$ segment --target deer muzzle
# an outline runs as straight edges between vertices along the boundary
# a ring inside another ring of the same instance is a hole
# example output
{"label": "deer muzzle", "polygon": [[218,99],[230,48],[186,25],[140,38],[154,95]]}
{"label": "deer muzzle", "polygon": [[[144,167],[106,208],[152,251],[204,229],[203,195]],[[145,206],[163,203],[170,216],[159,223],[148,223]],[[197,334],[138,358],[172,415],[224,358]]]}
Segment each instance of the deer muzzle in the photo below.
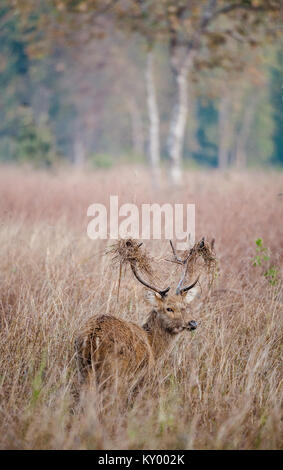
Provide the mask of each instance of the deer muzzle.
{"label": "deer muzzle", "polygon": [[197,322],[192,320],[193,321],[188,322],[187,327],[188,330],[191,331],[196,329],[198,325]]}

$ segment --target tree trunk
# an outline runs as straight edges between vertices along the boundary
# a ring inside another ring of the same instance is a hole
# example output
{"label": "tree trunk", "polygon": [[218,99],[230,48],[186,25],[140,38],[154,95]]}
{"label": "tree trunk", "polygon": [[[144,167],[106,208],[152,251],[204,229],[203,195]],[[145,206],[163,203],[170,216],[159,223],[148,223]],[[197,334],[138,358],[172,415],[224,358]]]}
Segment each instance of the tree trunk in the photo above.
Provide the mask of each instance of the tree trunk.
{"label": "tree trunk", "polygon": [[151,50],[147,52],[146,72],[145,76],[146,82],[147,98],[149,121],[149,156],[150,164],[152,172],[153,180],[153,184],[158,186],[160,182],[160,133],[159,116],[156,93],[154,75],[154,58],[153,51]]}
{"label": "tree trunk", "polygon": [[173,73],[174,87],[174,103],[170,125],[167,145],[170,162],[170,177],[174,186],[180,186],[182,183],[182,155],[184,139],[188,110],[188,74],[192,64],[193,55],[191,50],[181,67],[176,66],[176,59],[173,51],[171,59],[171,68]]}
{"label": "tree trunk", "polygon": [[235,164],[236,168],[241,169],[246,168],[247,164],[247,146],[248,140],[250,133],[251,128],[255,114],[256,107],[258,99],[258,95],[254,94],[251,98],[250,102],[246,104],[242,121],[241,126],[237,138],[235,152]]}
{"label": "tree trunk", "polygon": [[223,170],[228,167],[229,159],[229,155],[231,143],[231,117],[230,113],[231,107],[230,97],[226,91],[220,101],[219,112],[219,118],[218,122],[219,128],[219,138],[218,161],[218,165],[219,169]]}

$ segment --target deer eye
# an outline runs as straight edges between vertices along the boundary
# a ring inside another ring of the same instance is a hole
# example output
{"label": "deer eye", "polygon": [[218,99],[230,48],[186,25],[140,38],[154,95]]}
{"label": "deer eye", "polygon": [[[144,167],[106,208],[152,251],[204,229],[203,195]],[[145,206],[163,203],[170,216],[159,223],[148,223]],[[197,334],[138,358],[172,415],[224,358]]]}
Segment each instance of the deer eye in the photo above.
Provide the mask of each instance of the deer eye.
{"label": "deer eye", "polygon": [[175,311],[171,308],[170,308],[165,309],[169,312],[173,312]]}

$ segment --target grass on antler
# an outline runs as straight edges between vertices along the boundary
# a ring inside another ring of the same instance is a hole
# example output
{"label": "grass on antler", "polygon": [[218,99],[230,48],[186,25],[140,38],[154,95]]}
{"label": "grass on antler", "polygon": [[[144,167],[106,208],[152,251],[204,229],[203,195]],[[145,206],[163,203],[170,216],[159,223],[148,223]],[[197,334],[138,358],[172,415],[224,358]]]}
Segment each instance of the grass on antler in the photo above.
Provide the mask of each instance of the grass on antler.
{"label": "grass on antler", "polygon": [[203,259],[205,267],[209,272],[215,269],[216,267],[216,257],[213,249],[210,244],[206,241],[202,239],[201,241],[196,243],[190,251],[188,263],[192,266],[195,262],[196,264],[197,259],[201,257]]}
{"label": "grass on antler", "polygon": [[146,274],[147,276],[152,277],[151,258],[143,247],[141,250],[142,243],[130,238],[128,239],[120,239],[114,244],[111,247],[105,254],[112,254],[112,262],[115,264],[119,263],[119,276],[117,298],[118,299],[120,290],[120,286],[122,274],[122,268],[128,264],[133,268],[138,268],[139,271]]}
{"label": "grass on antler", "polygon": [[190,271],[194,271],[195,264],[201,257],[204,262],[204,265],[208,271],[214,270],[216,267],[217,261],[214,250],[214,240],[210,243],[203,238],[200,241],[195,243],[193,247],[189,250],[184,251],[182,258],[177,258],[179,263],[184,264],[186,260]]}
{"label": "grass on antler", "polygon": [[209,280],[209,284],[211,285],[215,276],[216,271],[217,267],[217,261],[214,250],[214,239],[211,244],[203,238],[200,241],[195,243],[193,247],[185,252],[183,258],[183,263],[187,258],[187,263],[186,274],[192,276],[196,273],[200,274],[203,273],[208,276]]}
{"label": "grass on antler", "polygon": [[146,274],[151,276],[152,274],[151,262],[152,260],[144,248],[141,248],[142,243],[135,240],[128,238],[130,239],[121,239],[111,246],[110,250],[107,251],[106,254],[112,254],[112,259],[115,264],[118,263],[122,266],[128,264],[126,263],[133,264],[142,272]]}

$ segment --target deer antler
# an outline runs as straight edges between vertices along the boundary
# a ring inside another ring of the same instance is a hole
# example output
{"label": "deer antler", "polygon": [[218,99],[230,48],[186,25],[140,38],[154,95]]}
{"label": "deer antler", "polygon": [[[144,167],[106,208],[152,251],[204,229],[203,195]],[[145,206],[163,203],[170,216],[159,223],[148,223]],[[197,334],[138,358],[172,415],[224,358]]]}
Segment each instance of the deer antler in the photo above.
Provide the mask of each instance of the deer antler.
{"label": "deer antler", "polygon": [[170,244],[172,249],[173,255],[175,259],[175,261],[179,264],[184,264],[184,260],[181,260],[183,259],[177,257],[176,251],[173,245],[172,240],[170,240]]}
{"label": "deer antler", "polygon": [[[178,295],[183,293],[186,292],[194,287],[197,283],[199,279],[199,275],[195,282],[194,283],[186,287],[182,287],[185,278],[187,273],[188,267],[188,263],[190,259],[190,257],[194,254],[194,250],[192,247],[189,252],[189,253],[185,259],[183,261],[182,259],[177,257],[176,251],[171,240],[170,239],[170,243],[173,253],[174,257],[177,263],[185,266],[180,280],[177,286],[176,290],[176,294]],[[204,242],[205,238],[203,237],[200,242],[199,244],[199,248],[201,248],[204,246]]]}
{"label": "deer antler", "polygon": [[[128,260],[132,271],[137,280],[146,287],[152,290],[157,293],[162,297],[163,297],[167,294],[170,289],[170,286],[165,289],[161,290],[151,285],[147,282],[141,278],[140,274],[137,271],[137,260],[129,257]],[[126,241],[126,246],[130,249],[133,245],[133,241],[130,239]],[[140,246],[144,243],[139,243],[136,247],[136,249],[140,248]]]}
{"label": "deer antler", "polygon": [[136,267],[134,262],[131,262],[130,265],[133,273],[137,280],[145,286],[150,289],[156,292],[162,297],[164,297],[170,289],[170,287],[167,287],[167,288],[163,290],[159,290],[159,289],[149,284],[141,278],[139,274],[137,272]]}
{"label": "deer antler", "polygon": [[187,287],[183,288],[181,288],[179,293],[181,294],[188,291],[194,287],[197,283],[199,280],[199,275],[195,282],[194,283]]}

